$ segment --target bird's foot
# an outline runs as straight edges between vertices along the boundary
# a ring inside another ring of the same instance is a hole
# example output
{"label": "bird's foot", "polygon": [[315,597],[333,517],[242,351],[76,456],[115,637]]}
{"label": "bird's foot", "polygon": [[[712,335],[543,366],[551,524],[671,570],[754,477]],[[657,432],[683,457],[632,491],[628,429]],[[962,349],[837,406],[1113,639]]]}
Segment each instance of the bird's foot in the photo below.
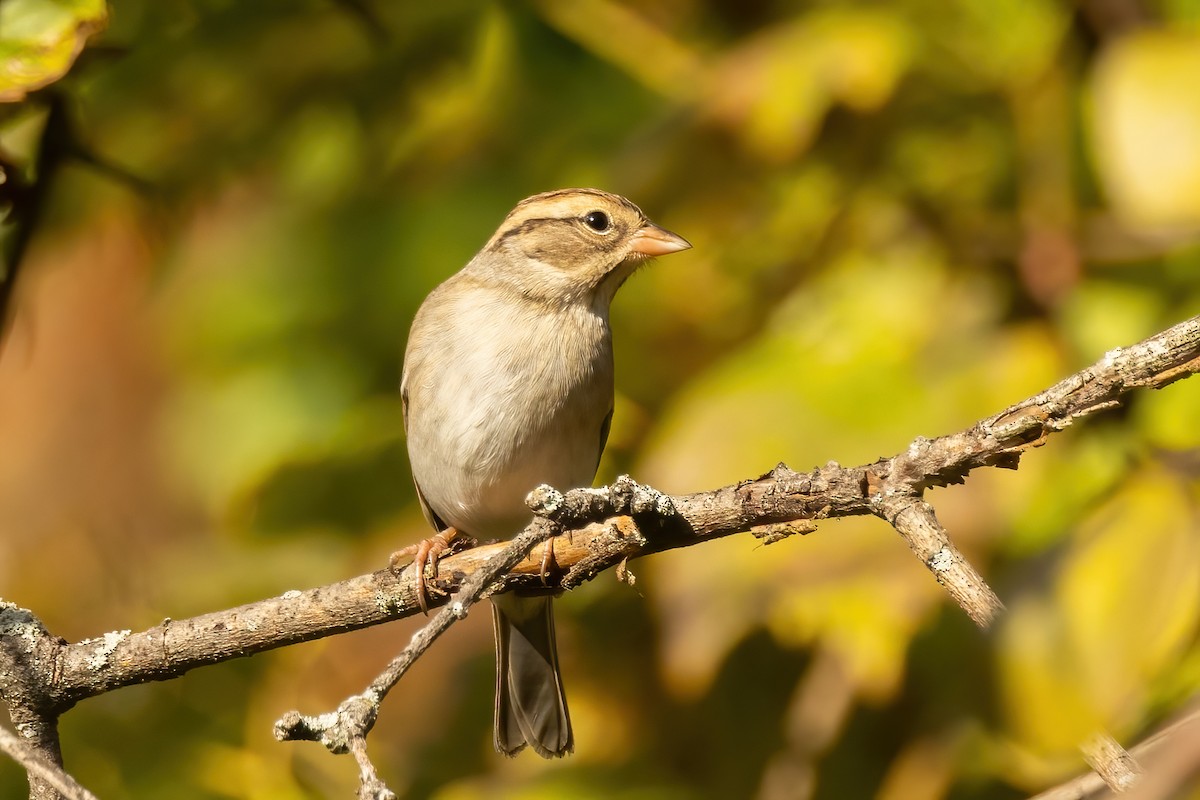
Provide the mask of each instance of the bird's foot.
{"label": "bird's foot", "polygon": [[415,571],[416,583],[416,599],[423,613],[428,615],[428,590],[430,577],[436,578],[438,563],[441,556],[452,549],[460,534],[455,528],[449,527],[433,536],[394,552],[390,558],[390,567],[396,571],[410,558]]}
{"label": "bird's foot", "polygon": [[545,541],[540,566],[540,578],[543,586],[549,586],[549,576],[552,569],[557,566],[554,557],[554,543],[555,539],[552,537]]}

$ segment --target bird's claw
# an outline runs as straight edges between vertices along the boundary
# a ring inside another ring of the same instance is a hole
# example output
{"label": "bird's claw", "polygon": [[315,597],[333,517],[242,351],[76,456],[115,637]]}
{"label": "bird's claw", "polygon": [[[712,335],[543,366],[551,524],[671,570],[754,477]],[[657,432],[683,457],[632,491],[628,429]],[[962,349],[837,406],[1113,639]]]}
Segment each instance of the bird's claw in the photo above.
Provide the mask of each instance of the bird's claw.
{"label": "bird's claw", "polygon": [[[455,528],[450,527],[433,536],[394,552],[390,558],[391,569],[396,569],[409,557],[415,571],[416,585],[415,591],[418,604],[424,614],[428,615],[428,586],[430,577],[436,578],[438,563],[441,556],[452,548],[454,541],[459,535]],[[432,577],[428,574],[432,569]]]}
{"label": "bird's claw", "polygon": [[554,539],[553,537],[546,540],[543,549],[542,559],[540,565],[540,578],[543,586],[549,587],[548,576],[551,568],[554,564]]}

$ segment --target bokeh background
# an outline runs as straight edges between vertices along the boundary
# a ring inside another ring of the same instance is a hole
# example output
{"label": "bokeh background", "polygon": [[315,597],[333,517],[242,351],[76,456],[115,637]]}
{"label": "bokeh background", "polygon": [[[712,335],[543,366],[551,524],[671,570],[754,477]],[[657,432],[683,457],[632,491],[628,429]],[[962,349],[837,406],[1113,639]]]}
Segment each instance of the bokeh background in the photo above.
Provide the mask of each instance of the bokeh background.
{"label": "bokeh background", "polygon": [[[701,491],[787,464],[870,462],[917,437],[957,430],[1200,308],[1200,5],[1192,0],[930,0],[794,2],[700,0],[388,3],[381,0],[4,0],[0,15],[0,145],[8,174],[4,271],[20,270],[0,347],[0,596],[36,611],[54,632],[72,640],[214,610],[380,568],[393,550],[428,534],[409,485],[397,389],[407,326],[424,294],[468,260],[518,199],[541,190],[584,184],[623,193],[695,245],[631,279],[614,305],[618,374],[617,414],[599,480],[627,471],[667,492]],[[951,532],[1010,608],[993,633],[980,635],[882,521],[844,520],[766,548],[747,535],[634,563],[635,589],[606,574],[557,603],[560,645],[579,747],[569,760],[503,759],[490,749],[492,654],[488,614],[476,614],[444,638],[390,697],[370,745],[390,784],[411,798],[1020,798],[1083,770],[1076,744],[1097,728],[1133,744],[1200,690],[1200,379],[1152,392],[1054,438],[1013,472],[986,471],[929,496]],[[61,724],[68,769],[101,797],[292,798],[353,796],[354,765],[314,745],[274,743],[270,725],[286,709],[321,712],[362,687],[407,640],[419,619],[203,669],[168,683],[126,689],[83,702]],[[14,764],[0,761],[0,797],[21,797],[25,780]],[[100,27],[65,77],[76,42]],[[21,82],[49,84],[22,99]]]}

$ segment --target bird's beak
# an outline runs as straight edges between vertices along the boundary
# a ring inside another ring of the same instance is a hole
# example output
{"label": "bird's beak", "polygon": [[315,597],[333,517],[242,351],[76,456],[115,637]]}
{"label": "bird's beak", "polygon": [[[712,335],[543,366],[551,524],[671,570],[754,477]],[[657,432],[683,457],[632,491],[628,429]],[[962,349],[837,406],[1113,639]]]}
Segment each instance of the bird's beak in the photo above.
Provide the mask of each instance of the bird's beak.
{"label": "bird's beak", "polygon": [[631,251],[645,256],[652,257],[660,256],[688,249],[692,246],[688,241],[677,235],[653,224],[648,224],[636,232],[632,239]]}

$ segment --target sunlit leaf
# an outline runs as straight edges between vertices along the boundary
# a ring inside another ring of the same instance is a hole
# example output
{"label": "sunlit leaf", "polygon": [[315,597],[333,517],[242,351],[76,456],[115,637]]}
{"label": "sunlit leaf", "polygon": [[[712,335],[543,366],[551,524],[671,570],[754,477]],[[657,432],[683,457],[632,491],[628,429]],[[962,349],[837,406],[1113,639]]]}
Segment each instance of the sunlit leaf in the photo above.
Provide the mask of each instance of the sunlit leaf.
{"label": "sunlit leaf", "polygon": [[1058,593],[1066,622],[1067,643],[1077,655],[1078,676],[1109,726],[1115,728],[1136,720],[1147,702],[1146,682],[1158,673],[1169,672],[1200,629],[1200,543],[1195,536],[1198,520],[1193,499],[1173,476],[1153,470],[1138,475],[1110,503],[1100,507],[1079,533],[1077,544],[1064,566]]}
{"label": "sunlit leaf", "polygon": [[90,37],[105,26],[107,11],[104,0],[6,0],[0,7],[0,102],[14,102],[23,99],[27,93],[43,87],[61,78],[70,68]]}
{"label": "sunlit leaf", "polygon": [[1029,597],[1014,605],[1002,626],[999,654],[1006,720],[1023,747],[1050,759],[1068,757],[1092,730],[1127,731],[1154,701],[1149,688],[1154,677],[1173,674],[1183,666],[1200,624],[1200,546],[1195,537],[1197,526],[1194,502],[1176,480],[1159,472],[1141,474],[1101,507],[1076,531],[1048,597]]}
{"label": "sunlit leaf", "polygon": [[1009,777],[1023,783],[1056,775],[1056,769],[1066,765],[1055,760],[1072,757],[1081,740],[1102,725],[1102,719],[1078,678],[1078,665],[1066,640],[1062,618],[1045,598],[1027,597],[1010,604],[999,633],[999,687],[1005,719],[1017,740],[1023,759],[1017,761],[1024,769],[1024,774],[1013,774]]}
{"label": "sunlit leaf", "polygon": [[1169,391],[1159,392],[1142,399],[1135,408],[1135,418],[1151,442],[1158,447],[1190,455],[1194,458],[1200,447],[1200,380],[1195,379],[1172,385]]}
{"label": "sunlit leaf", "polygon": [[697,78],[704,72],[704,62],[700,53],[642,16],[632,7],[609,0],[578,0],[569,4],[548,0],[537,5],[549,23],[602,58],[612,63],[648,87],[671,99],[691,99],[704,83]]}
{"label": "sunlit leaf", "polygon": [[836,10],[814,13],[774,27],[747,42],[714,67],[711,92],[703,99],[703,112],[734,130],[749,151],[771,162],[787,161],[808,148],[826,113],[837,103],[862,112],[874,110],[887,100],[906,69],[910,56],[911,42],[906,28],[885,11]]}
{"label": "sunlit leaf", "polygon": [[1096,64],[1092,80],[1092,156],[1115,208],[1129,224],[1151,231],[1200,228],[1200,150],[1195,145],[1200,139],[1200,94],[1195,90],[1200,78],[1200,33],[1146,31],[1131,35],[1113,45]]}

